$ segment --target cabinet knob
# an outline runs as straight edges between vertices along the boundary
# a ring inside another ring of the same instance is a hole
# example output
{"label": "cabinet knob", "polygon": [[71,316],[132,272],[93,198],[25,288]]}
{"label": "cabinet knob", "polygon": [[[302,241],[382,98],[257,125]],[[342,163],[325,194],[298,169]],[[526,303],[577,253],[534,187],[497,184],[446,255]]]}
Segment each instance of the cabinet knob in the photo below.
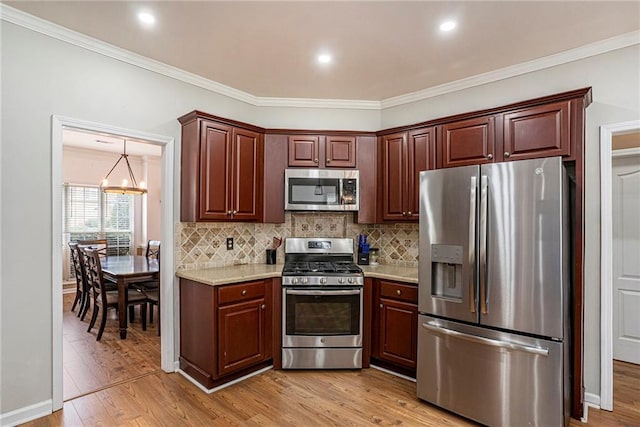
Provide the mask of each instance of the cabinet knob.
{"label": "cabinet knob", "polygon": [[398,296],[399,294],[399,297],[402,293],[402,291],[398,289],[396,292]]}
{"label": "cabinet knob", "polygon": [[247,292],[246,290],[242,290],[241,293],[242,296],[244,296],[248,293]]}
{"label": "cabinet knob", "polygon": [[510,153],[509,152],[505,152],[504,155],[507,159],[508,158],[510,157]]}
{"label": "cabinet knob", "polygon": [[232,215],[232,211],[230,209],[227,213],[228,215]]}
{"label": "cabinet knob", "polygon": [[382,308],[384,307],[382,303],[380,303],[379,308],[383,309]]}
{"label": "cabinet knob", "polygon": [[492,154],[488,154],[487,157],[487,159],[491,160],[493,159],[493,155]]}
{"label": "cabinet knob", "polygon": [[405,216],[408,214],[406,212],[402,212],[402,215]]}
{"label": "cabinet knob", "polygon": [[412,216],[412,211],[408,211],[407,215],[410,216]]}
{"label": "cabinet knob", "polygon": [[232,214],[235,215],[237,214],[237,210],[233,210]]}
{"label": "cabinet knob", "polygon": [[262,304],[261,307],[261,309],[265,309],[266,308],[266,304]]}
{"label": "cabinet knob", "polygon": [[314,163],[317,163],[315,164],[319,163],[319,160],[318,159],[314,159]]}
{"label": "cabinet knob", "polygon": [[330,163],[331,161],[328,157],[326,160],[326,163]]}

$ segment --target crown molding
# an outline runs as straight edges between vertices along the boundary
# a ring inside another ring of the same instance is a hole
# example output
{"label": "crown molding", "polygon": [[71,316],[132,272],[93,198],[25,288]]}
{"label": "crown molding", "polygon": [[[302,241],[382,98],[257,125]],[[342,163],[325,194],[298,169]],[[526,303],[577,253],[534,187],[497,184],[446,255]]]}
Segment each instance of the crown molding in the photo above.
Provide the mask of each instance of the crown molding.
{"label": "crown molding", "polygon": [[423,90],[381,100],[381,108],[383,109],[397,106],[477,86],[556,66],[630,46],[640,44],[640,31],[634,31],[577,48],[526,62],[440,85]]}
{"label": "crown molding", "polygon": [[382,110],[505,79],[555,66],[630,46],[640,44],[640,31],[635,31],[600,41],[574,49],[501,69],[447,83],[422,90],[385,99],[380,101],[364,100],[258,97],[251,94],[126,50],[55,24],[0,3],[0,19],[111,58],[223,95],[257,107],[320,108],[350,109],[359,110]]}

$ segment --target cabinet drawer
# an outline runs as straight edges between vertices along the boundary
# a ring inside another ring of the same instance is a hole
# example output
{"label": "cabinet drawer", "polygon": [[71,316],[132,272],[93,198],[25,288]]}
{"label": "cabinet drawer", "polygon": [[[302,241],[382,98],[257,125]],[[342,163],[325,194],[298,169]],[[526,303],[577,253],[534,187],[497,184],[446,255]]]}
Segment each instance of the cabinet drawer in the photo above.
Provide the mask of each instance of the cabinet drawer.
{"label": "cabinet drawer", "polygon": [[225,304],[243,301],[258,298],[264,297],[266,293],[265,285],[265,281],[257,281],[253,282],[249,282],[233,285],[229,285],[218,287],[218,304],[222,305]]}
{"label": "cabinet drawer", "polygon": [[384,281],[380,281],[380,293],[381,297],[390,298],[396,300],[409,302],[413,303],[417,303],[418,299],[418,291],[417,286]]}

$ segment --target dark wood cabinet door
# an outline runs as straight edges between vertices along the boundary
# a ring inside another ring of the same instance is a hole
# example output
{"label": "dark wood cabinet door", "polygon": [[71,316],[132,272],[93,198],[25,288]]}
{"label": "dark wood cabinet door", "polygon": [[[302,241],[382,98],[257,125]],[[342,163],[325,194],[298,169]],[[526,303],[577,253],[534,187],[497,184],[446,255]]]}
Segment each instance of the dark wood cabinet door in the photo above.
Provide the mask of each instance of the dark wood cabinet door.
{"label": "dark wood cabinet door", "polygon": [[356,137],[352,136],[326,136],[325,141],[325,153],[326,151],[325,167],[346,168],[352,168],[356,167]]}
{"label": "dark wood cabinet door", "polygon": [[451,167],[486,163],[494,161],[495,153],[495,143],[494,116],[486,116],[477,118],[448,123],[441,126],[441,136],[440,143],[441,163],[440,167]]}
{"label": "dark wood cabinet door", "polygon": [[248,130],[235,128],[233,134],[233,164],[232,177],[233,181],[232,192],[232,220],[257,220],[261,218],[263,172],[263,163],[262,134]]}
{"label": "dark wood cabinet door", "polygon": [[320,136],[307,136],[301,135],[299,136],[289,136],[288,153],[289,151],[288,159],[289,157],[288,165],[292,167],[319,167],[320,165],[319,149],[320,143]]}
{"label": "dark wood cabinet door", "polygon": [[231,209],[230,195],[231,191],[232,146],[231,141],[233,127],[209,121],[202,121],[201,127],[200,144],[199,209],[198,220],[225,220],[229,219],[228,213]]}
{"label": "dark wood cabinet door", "polygon": [[504,161],[554,156],[570,156],[570,100],[556,103],[529,108],[504,115]]}
{"label": "dark wood cabinet door", "polygon": [[264,361],[270,357],[268,350],[270,346],[267,340],[271,338],[267,333],[270,328],[270,319],[267,314],[266,300],[261,298],[218,308],[218,353],[219,361],[218,372],[220,376],[226,375],[246,368]]}
{"label": "dark wood cabinet door", "polygon": [[417,320],[418,314],[417,305],[385,298],[380,298],[379,309],[380,325],[379,350],[380,358],[389,362],[412,369],[416,369],[417,351]]}
{"label": "dark wood cabinet door", "polygon": [[419,216],[419,206],[420,172],[433,169],[435,168],[436,132],[435,126],[426,128],[410,131],[408,135],[408,160],[407,164],[408,170],[406,213],[407,218],[413,220],[418,220]]}
{"label": "dark wood cabinet door", "polygon": [[407,133],[403,132],[382,136],[380,145],[381,149],[381,178],[382,219],[386,221],[404,221],[407,219],[406,214],[407,210],[406,206],[407,190]]}

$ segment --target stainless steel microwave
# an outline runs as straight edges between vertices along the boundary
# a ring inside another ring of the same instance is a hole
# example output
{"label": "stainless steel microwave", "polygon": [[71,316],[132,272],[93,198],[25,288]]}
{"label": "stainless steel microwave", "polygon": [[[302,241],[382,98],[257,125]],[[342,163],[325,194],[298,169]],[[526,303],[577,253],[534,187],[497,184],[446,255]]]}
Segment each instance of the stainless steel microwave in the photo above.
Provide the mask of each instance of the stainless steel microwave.
{"label": "stainless steel microwave", "polygon": [[357,211],[359,207],[359,171],[351,169],[285,169],[285,210],[312,211]]}

